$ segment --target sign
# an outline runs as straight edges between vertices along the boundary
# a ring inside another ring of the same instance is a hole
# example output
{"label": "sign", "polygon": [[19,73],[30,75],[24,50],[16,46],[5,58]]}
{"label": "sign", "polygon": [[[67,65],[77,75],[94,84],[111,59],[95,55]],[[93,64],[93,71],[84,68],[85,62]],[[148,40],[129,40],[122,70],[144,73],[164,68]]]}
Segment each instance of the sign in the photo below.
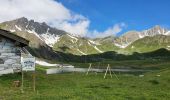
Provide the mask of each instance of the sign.
{"label": "sign", "polygon": [[22,70],[25,71],[35,71],[35,57],[21,57]]}

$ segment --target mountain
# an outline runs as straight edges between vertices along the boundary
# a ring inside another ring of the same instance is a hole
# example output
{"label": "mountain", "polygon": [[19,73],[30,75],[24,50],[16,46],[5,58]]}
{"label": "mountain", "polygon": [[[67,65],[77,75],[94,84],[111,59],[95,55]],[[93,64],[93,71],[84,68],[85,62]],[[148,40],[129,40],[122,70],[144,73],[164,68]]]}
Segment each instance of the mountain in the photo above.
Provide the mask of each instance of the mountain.
{"label": "mountain", "polygon": [[77,55],[83,55],[96,54],[105,52],[109,51],[113,51],[117,49],[119,47],[117,47],[113,44],[113,40],[109,40],[107,36],[107,38],[97,39],[92,39],[79,37],[73,36],[69,34],[65,35],[62,35],[59,40],[59,41],[55,43],[53,49],[56,51],[64,52],[65,53],[69,53]]}
{"label": "mountain", "polygon": [[[41,53],[38,52],[42,51],[44,52],[46,51],[57,52],[70,53],[76,55],[84,55],[102,53],[108,51],[113,51],[114,48],[118,48],[112,43],[114,42],[109,40],[109,41],[105,38],[100,41],[96,39],[95,40],[88,38],[77,36],[75,36],[71,34],[66,32],[49,26],[45,23],[44,22],[42,23],[36,22],[33,20],[28,20],[27,18],[23,17],[11,21],[7,21],[0,24],[0,28],[10,31],[20,36],[29,40],[30,40],[30,47],[35,50],[28,49],[31,50],[36,56],[40,57]],[[41,47],[42,47],[46,49],[38,49]]]}
{"label": "mountain", "polygon": [[[56,33],[56,37],[61,34],[65,34],[65,32],[63,31],[58,30],[50,27],[45,24],[46,23],[41,23],[35,22],[32,20],[29,21],[29,20],[23,17],[15,20],[4,22],[0,24],[0,28],[3,29],[13,32],[13,33],[22,37],[30,41],[29,47],[27,47],[28,51],[33,55],[39,58],[48,59],[48,60],[55,59],[63,59],[58,54],[54,52],[52,48],[49,46],[52,46],[52,44],[48,44],[48,40],[51,41],[51,36],[54,36],[53,32]],[[50,30],[48,34],[51,34],[47,36],[49,37],[43,37],[43,32],[46,32],[45,29]],[[47,41],[45,41],[46,39]]]}
{"label": "mountain", "polygon": [[121,48],[125,48],[131,44],[132,43],[139,39],[140,39],[144,38],[148,36],[148,37],[152,37],[158,35],[166,35],[166,36],[170,35],[170,31],[168,31],[168,30],[157,25],[153,27],[153,28],[139,32],[140,31],[130,31],[126,33],[119,37],[120,38],[115,39],[115,42],[114,40],[115,45]]}
{"label": "mountain", "polygon": [[138,40],[137,40],[131,44],[126,48],[123,50],[128,51],[132,53],[135,52],[141,53],[154,51],[159,49],[164,48],[168,50],[170,50],[170,36],[168,35],[169,36],[165,35],[154,35],[156,36],[149,37],[149,36],[142,38]]}
{"label": "mountain", "polygon": [[3,28],[4,28],[12,32],[16,32],[14,33],[21,32],[28,33],[36,35],[37,37],[43,41],[48,45],[52,47],[53,46],[55,42],[57,42],[59,37],[62,35],[67,34],[65,31],[59,30],[55,28],[53,28],[49,26],[45,23],[44,22],[42,23],[36,22],[33,20],[28,20],[27,18],[23,17],[15,20],[5,22],[0,25],[2,29]]}
{"label": "mountain", "polygon": [[[168,45],[170,40],[170,31],[157,25],[147,30],[141,31],[131,31],[127,32],[121,36],[119,37],[110,36],[102,38],[97,38],[93,39],[85,37],[75,36],[62,30],[61,30],[51,27],[45,23],[40,23],[33,20],[28,20],[27,18],[23,17],[11,21],[7,21],[2,23],[0,23],[0,28],[10,31],[30,41],[30,45],[27,48],[34,56],[45,59],[62,60],[66,60],[67,58],[74,57],[74,55],[81,56],[86,55],[101,54],[101,55],[106,53],[104,52],[115,52],[123,54],[132,54],[133,52],[144,53],[153,51],[162,48],[164,48],[168,50],[170,49],[170,45]],[[81,59],[79,57],[74,60]]]}

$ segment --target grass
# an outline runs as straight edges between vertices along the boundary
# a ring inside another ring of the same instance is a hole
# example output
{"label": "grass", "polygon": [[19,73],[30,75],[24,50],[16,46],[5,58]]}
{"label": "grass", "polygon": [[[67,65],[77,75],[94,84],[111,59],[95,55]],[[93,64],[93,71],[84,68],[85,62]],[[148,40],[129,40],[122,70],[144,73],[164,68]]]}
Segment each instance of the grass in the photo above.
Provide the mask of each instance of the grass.
{"label": "grass", "polygon": [[[118,80],[114,77],[111,79],[108,75],[106,79],[103,79],[103,73],[97,74],[91,73],[87,76],[85,76],[85,73],[66,73],[62,74],[46,75],[43,68],[43,71],[39,66],[36,73],[36,92],[32,92],[32,76],[31,72],[28,72],[24,74],[24,91],[26,91],[22,94],[20,90],[20,88],[16,88],[12,87],[12,83],[14,80],[18,80],[22,79],[20,74],[16,74],[6,75],[0,77],[0,100],[55,100],[168,100],[170,97],[170,84],[169,86],[170,80],[170,70],[169,68],[147,73],[144,74],[144,77],[139,77],[139,75],[127,74],[118,74],[119,80]],[[156,75],[161,75],[159,76]]]}

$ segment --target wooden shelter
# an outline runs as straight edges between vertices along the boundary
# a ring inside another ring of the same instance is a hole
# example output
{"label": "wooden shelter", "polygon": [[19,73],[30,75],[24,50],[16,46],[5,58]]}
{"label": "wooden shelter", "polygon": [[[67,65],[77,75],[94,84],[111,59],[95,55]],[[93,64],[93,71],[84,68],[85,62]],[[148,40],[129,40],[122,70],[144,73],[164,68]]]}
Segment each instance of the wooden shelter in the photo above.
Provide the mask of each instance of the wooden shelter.
{"label": "wooden shelter", "polygon": [[0,75],[5,74],[17,72],[21,71],[21,52],[22,48],[29,45],[29,41],[15,34],[5,30],[0,29]]}

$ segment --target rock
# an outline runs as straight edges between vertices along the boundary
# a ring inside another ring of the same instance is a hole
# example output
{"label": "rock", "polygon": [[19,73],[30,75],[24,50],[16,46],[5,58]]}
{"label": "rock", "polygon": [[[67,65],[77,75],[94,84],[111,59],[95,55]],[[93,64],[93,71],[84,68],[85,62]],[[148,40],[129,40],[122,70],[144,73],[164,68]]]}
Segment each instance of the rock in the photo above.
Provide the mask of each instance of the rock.
{"label": "rock", "polygon": [[139,75],[139,77],[144,77],[144,75]]}
{"label": "rock", "polygon": [[158,77],[160,77],[160,75],[155,75]]}

